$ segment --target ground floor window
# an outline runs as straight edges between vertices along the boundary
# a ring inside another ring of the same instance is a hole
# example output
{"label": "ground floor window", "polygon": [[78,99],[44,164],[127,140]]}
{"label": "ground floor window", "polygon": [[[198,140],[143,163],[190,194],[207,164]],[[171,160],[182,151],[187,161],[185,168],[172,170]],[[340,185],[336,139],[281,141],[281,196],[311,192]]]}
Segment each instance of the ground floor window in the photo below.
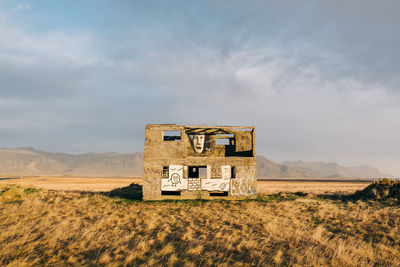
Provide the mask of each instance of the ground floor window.
{"label": "ground floor window", "polygon": [[191,178],[207,178],[207,166],[189,166],[188,171],[188,177]]}
{"label": "ground floor window", "polygon": [[162,178],[168,178],[169,177],[168,174],[169,176],[168,170],[169,172],[169,167],[167,166],[163,166],[162,173]]}

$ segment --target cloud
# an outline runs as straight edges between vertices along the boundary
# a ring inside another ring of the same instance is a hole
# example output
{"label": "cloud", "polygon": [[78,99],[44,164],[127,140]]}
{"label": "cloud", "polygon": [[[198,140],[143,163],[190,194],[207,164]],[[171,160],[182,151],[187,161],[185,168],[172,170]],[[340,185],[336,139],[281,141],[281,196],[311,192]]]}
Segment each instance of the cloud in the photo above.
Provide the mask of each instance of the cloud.
{"label": "cloud", "polygon": [[3,16],[0,20],[0,77],[1,85],[0,96],[7,98],[11,97],[22,98],[34,98],[40,100],[72,93],[74,91],[80,90],[90,72],[87,68],[92,68],[98,63],[96,57],[92,51],[91,37],[83,34],[69,34],[61,32],[32,33],[27,29],[20,28],[12,24]]}
{"label": "cloud", "polygon": [[[246,6],[237,1],[228,6],[221,0],[191,4],[174,2],[166,4],[165,8],[129,2],[120,2],[99,12],[98,16],[111,18],[105,22],[94,16],[86,29],[68,30],[55,28],[36,30],[0,14],[0,139],[5,146],[34,146],[45,150],[70,152],[107,151],[131,152],[143,149],[143,132],[145,123],[220,124],[255,125],[257,130],[257,152],[277,161],[302,159],[307,160],[336,161],[342,164],[355,165],[366,163],[393,174],[400,173],[397,163],[400,144],[397,140],[400,133],[400,96],[398,75],[399,71],[397,45],[399,34],[390,27],[398,22],[392,10],[397,6],[377,7],[370,3],[362,13],[356,4],[340,2],[344,6],[338,7],[325,3],[315,5],[266,3],[262,1]],[[374,17],[378,11],[384,14],[378,22]]]}
{"label": "cloud", "polygon": [[[266,154],[275,160],[296,159],[336,161],[351,165],[355,165],[365,162],[371,165],[379,165],[387,171],[395,173],[397,170],[390,159],[400,147],[396,141],[400,129],[398,125],[400,119],[399,94],[379,81],[371,82],[345,76],[339,79],[329,78],[318,64],[306,64],[299,58],[286,56],[284,52],[276,48],[257,49],[253,48],[232,51],[229,56],[222,57],[214,50],[190,47],[186,50],[159,52],[155,58],[147,57],[145,61],[139,63],[145,71],[151,68],[151,72],[132,70],[134,78],[145,82],[147,88],[157,88],[157,93],[169,95],[174,105],[165,104],[166,109],[161,108],[165,113],[158,118],[162,122],[176,122],[192,124],[248,124],[257,126],[258,146],[259,153]],[[166,115],[175,120],[165,121]]]}

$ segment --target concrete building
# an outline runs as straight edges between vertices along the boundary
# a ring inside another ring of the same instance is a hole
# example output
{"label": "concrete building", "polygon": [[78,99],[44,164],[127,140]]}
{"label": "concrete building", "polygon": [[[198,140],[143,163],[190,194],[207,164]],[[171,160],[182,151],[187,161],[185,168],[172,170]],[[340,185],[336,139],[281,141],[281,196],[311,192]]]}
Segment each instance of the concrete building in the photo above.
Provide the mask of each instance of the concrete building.
{"label": "concrete building", "polygon": [[256,195],[256,172],[255,127],[215,126],[184,126],[173,124],[150,124],[145,127],[145,132],[143,196],[143,200],[180,199],[193,199],[202,198],[206,199],[221,198],[227,199],[248,197]]}

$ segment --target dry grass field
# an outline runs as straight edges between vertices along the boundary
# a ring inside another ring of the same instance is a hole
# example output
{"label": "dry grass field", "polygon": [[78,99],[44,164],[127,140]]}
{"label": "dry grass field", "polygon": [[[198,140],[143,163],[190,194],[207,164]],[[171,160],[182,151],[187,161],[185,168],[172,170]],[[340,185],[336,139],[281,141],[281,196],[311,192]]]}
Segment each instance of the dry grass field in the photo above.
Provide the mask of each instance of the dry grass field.
{"label": "dry grass field", "polygon": [[0,266],[35,266],[39,265],[56,266],[135,266],[139,265],[160,266],[333,266],[400,266],[400,204],[395,201],[378,202],[349,199],[332,195],[302,197],[294,194],[264,195],[255,200],[239,201],[174,201],[150,202],[134,201],[97,192],[72,192],[38,189],[21,185],[5,185],[0,183]]}
{"label": "dry grass field", "polygon": [[299,192],[315,194],[351,194],[366,187],[370,183],[362,182],[321,182],[309,181],[305,182],[295,181],[257,181],[257,192],[260,194],[276,194],[282,192],[292,193]]}
{"label": "dry grass field", "polygon": [[[52,190],[77,191],[100,192],[109,191],[116,188],[127,186],[133,182],[137,184],[141,184],[141,178],[100,178],[78,177],[30,176],[32,177],[14,177],[18,179],[9,179],[1,180],[8,177],[0,177],[0,181],[0,185],[13,184],[28,187],[34,187]],[[290,192],[288,193],[301,192],[319,194],[335,193],[350,194],[365,187],[369,183],[363,182],[316,182],[311,180],[309,181],[258,181],[257,186],[257,192],[261,194],[276,194],[280,192]]]}
{"label": "dry grass field", "polygon": [[126,178],[104,178],[82,177],[68,177],[46,176],[30,176],[25,177],[10,177],[14,179],[8,179],[8,177],[4,177],[0,178],[0,185],[15,184],[27,187],[31,186],[44,189],[56,190],[73,191],[85,191],[92,192],[109,191],[113,189],[122,187],[127,186],[133,182],[138,183],[142,179]]}

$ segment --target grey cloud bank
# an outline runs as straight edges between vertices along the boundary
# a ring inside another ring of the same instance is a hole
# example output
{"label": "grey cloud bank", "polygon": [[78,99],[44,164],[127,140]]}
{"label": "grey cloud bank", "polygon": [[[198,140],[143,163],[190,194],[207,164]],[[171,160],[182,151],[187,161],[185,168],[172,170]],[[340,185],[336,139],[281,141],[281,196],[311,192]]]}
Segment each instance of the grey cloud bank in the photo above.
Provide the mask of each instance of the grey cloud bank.
{"label": "grey cloud bank", "polygon": [[[75,153],[112,151],[133,152],[143,149],[144,124],[151,123],[211,124],[255,125],[257,130],[257,152],[274,160],[335,161],[345,165],[369,164],[394,175],[400,175],[399,154],[400,119],[399,62],[400,33],[395,29],[400,25],[398,14],[400,7],[396,1],[355,1],[315,2],[313,6],[289,2],[255,2],[251,5],[240,2],[178,2],[139,4],[127,0],[100,10],[93,1],[98,17],[87,17],[87,27],[67,29],[47,24],[44,18],[38,21],[47,27],[37,29],[21,17],[25,14],[0,12],[0,147],[33,146],[43,150]],[[28,14],[41,14],[41,9],[33,4]]]}

